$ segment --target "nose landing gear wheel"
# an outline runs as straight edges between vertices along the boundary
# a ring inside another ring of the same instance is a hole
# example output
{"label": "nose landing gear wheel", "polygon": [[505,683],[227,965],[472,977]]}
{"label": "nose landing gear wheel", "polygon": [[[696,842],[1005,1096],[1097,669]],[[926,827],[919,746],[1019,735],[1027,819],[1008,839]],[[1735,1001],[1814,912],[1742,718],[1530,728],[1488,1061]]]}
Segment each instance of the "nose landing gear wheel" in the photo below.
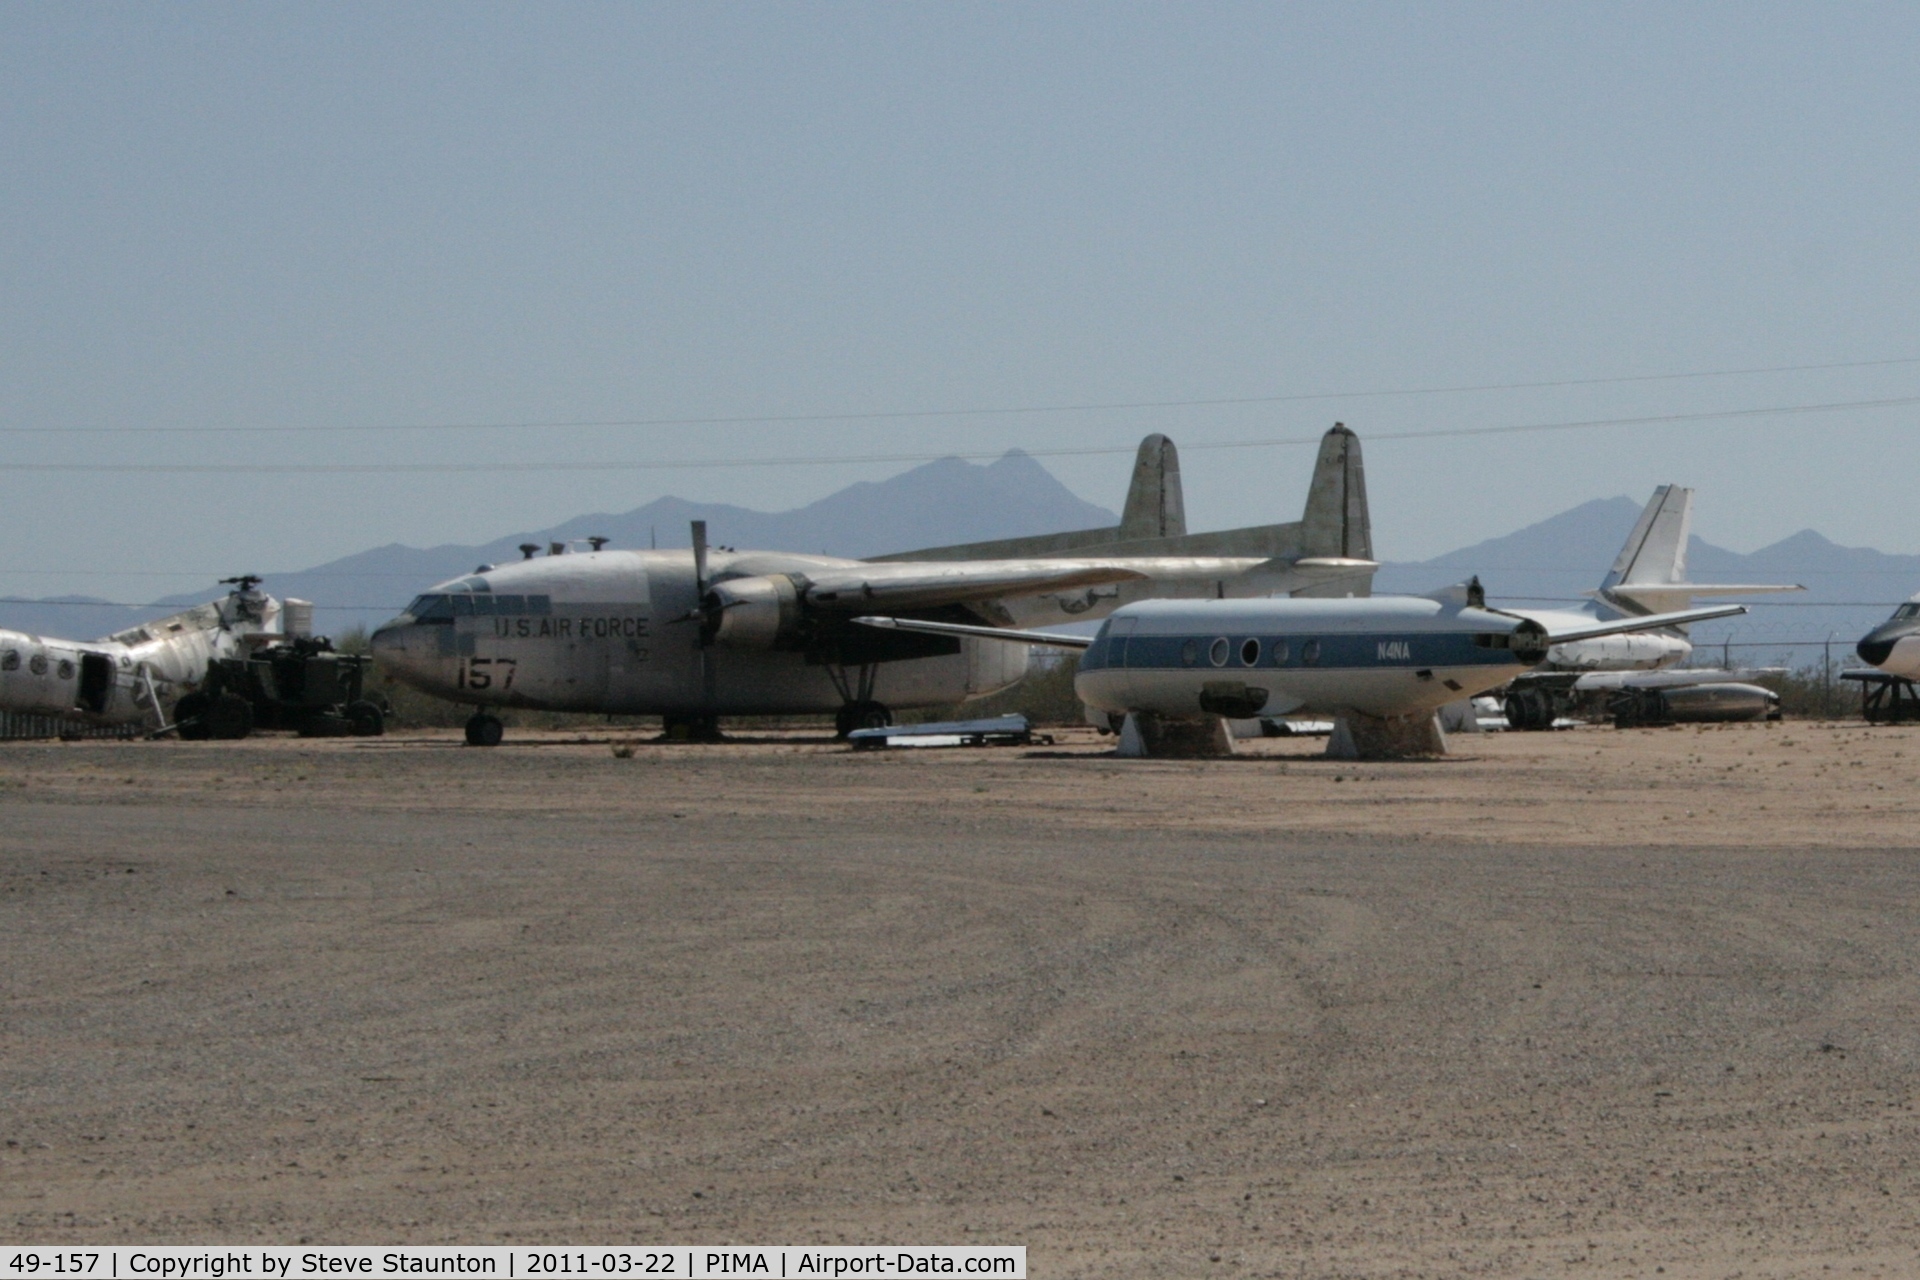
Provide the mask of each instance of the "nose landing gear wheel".
{"label": "nose landing gear wheel", "polygon": [[465,723],[465,741],[469,746],[490,747],[499,745],[503,736],[503,725],[499,719],[482,711],[474,715]]}
{"label": "nose landing gear wheel", "polygon": [[850,703],[842,707],[836,714],[836,736],[845,739],[855,730],[871,728],[883,728],[892,724],[891,712],[887,707],[877,702],[866,701]]}

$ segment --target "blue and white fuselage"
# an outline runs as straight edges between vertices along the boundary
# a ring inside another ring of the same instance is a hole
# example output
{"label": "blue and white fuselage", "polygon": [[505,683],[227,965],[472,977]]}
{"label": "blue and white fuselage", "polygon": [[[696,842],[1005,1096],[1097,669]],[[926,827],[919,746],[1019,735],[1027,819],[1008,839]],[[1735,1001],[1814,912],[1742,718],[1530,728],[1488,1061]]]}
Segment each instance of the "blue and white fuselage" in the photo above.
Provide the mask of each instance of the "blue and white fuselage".
{"label": "blue and white fuselage", "polygon": [[1275,598],[1195,602],[1147,601],[1124,607],[1107,621],[1081,659],[1075,691],[1088,706],[1108,712],[1146,712],[1169,716],[1224,715],[1357,714],[1385,718],[1423,714],[1503,684],[1544,657],[1546,636],[1538,625],[1516,616],[1430,597],[1387,596],[1357,599]]}
{"label": "blue and white fuselage", "polygon": [[1347,726],[1344,753],[1381,756],[1444,751],[1444,740],[1433,727],[1438,707],[1495,688],[1543,660],[1553,645],[1743,614],[1745,605],[1725,605],[1598,622],[1589,621],[1551,633],[1534,618],[1485,607],[1478,581],[1427,596],[1305,597],[1141,601],[1116,610],[1092,639],[868,615],[853,620],[868,627],[1082,648],[1075,693],[1090,709],[1158,723],[1298,714],[1330,715]]}

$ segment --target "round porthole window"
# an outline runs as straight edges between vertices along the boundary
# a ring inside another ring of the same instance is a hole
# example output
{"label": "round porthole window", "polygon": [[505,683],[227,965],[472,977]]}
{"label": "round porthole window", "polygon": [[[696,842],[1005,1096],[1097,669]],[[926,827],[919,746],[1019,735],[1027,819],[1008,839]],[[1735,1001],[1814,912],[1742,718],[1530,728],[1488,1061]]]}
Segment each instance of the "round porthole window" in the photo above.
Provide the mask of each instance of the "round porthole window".
{"label": "round porthole window", "polygon": [[1291,655],[1289,643],[1283,639],[1276,639],[1272,644],[1271,649],[1274,665],[1285,665],[1289,660]]}
{"label": "round porthole window", "polygon": [[20,666],[21,661],[19,651],[15,649],[9,649],[0,655],[0,670],[7,671],[16,671]]}
{"label": "round porthole window", "polygon": [[73,663],[69,660],[61,660],[58,665],[57,672],[58,678],[64,680],[71,679],[74,672],[74,668]]}
{"label": "round porthole window", "polygon": [[1249,638],[1242,642],[1240,653],[1240,659],[1243,666],[1251,667],[1257,664],[1260,658],[1261,648],[1260,642],[1254,638]]}
{"label": "round porthole window", "polygon": [[1215,638],[1211,645],[1209,655],[1212,665],[1219,667],[1226,665],[1231,647],[1229,642],[1225,637]]}
{"label": "round porthole window", "polygon": [[35,675],[45,675],[48,667],[47,659],[44,654],[35,654],[29,661],[30,672]]}
{"label": "round porthole window", "polygon": [[1184,665],[1191,666],[1196,664],[1198,657],[1198,648],[1197,641],[1190,639],[1184,642],[1181,651],[1181,658]]}
{"label": "round porthole window", "polygon": [[1314,664],[1319,661],[1321,650],[1320,640],[1313,639],[1305,642],[1302,647],[1301,656],[1303,663]]}

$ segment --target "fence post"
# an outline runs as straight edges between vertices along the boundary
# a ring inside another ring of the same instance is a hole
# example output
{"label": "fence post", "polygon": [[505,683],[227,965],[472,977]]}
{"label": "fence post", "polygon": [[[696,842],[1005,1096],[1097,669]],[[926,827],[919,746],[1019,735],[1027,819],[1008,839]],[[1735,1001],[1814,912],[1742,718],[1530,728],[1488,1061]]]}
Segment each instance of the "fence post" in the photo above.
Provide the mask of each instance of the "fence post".
{"label": "fence post", "polygon": [[1830,721],[1833,717],[1832,710],[1832,679],[1831,646],[1834,632],[1830,631],[1823,645],[1823,719]]}

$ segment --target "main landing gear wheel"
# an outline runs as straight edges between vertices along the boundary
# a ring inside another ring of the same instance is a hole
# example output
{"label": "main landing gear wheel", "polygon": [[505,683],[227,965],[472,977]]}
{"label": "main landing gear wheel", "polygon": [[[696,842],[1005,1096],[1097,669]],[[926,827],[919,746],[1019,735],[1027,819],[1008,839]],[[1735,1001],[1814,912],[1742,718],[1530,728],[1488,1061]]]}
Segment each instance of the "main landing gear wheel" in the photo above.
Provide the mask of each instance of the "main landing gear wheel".
{"label": "main landing gear wheel", "polygon": [[1503,709],[1511,729],[1534,731],[1551,729],[1555,716],[1554,698],[1550,692],[1540,689],[1517,689],[1509,692],[1504,700]]}
{"label": "main landing gear wheel", "polygon": [[866,701],[847,704],[836,713],[836,736],[845,739],[855,730],[886,727],[892,724],[890,709],[877,702]]}
{"label": "main landing gear wheel", "polygon": [[208,739],[209,735],[205,721],[205,715],[211,701],[204,693],[190,693],[180,698],[173,708],[173,717],[180,739],[195,741]]}
{"label": "main landing gear wheel", "polygon": [[662,737],[664,741],[694,743],[718,743],[724,741],[717,716],[669,716],[662,717]]}
{"label": "main landing gear wheel", "polygon": [[245,698],[229,693],[224,693],[213,699],[202,717],[207,736],[214,739],[229,740],[243,739],[249,736],[253,727],[253,707]]}
{"label": "main landing gear wheel", "polygon": [[503,736],[503,725],[499,719],[489,714],[483,712],[474,714],[465,724],[465,741],[469,746],[490,747],[499,745]]}

